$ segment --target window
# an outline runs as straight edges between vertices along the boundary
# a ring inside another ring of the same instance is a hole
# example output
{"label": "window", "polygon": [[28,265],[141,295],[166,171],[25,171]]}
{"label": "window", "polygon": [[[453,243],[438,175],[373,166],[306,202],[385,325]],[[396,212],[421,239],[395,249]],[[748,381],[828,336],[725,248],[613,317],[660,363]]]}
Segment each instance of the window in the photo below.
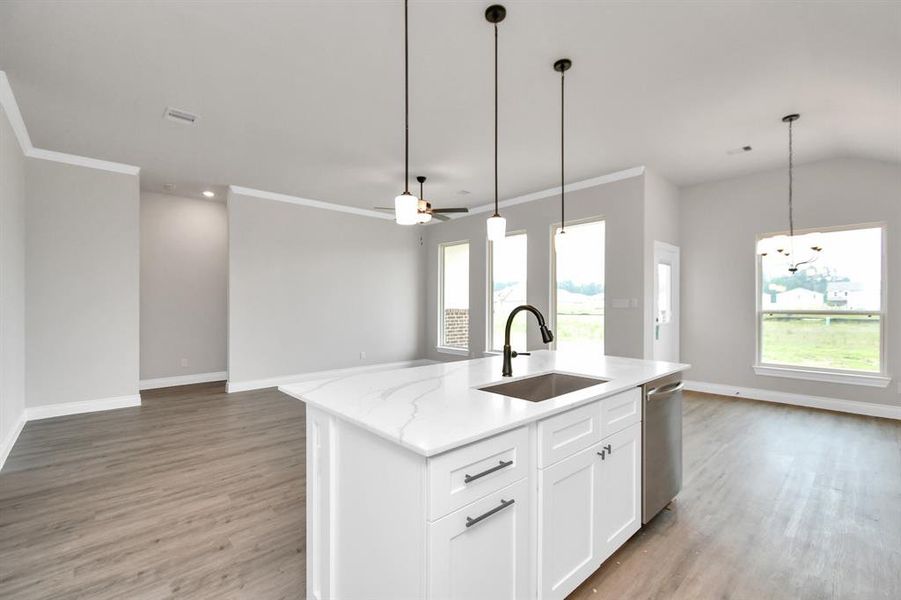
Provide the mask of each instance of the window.
{"label": "window", "polygon": [[439,245],[440,270],[439,347],[464,351],[469,349],[469,242],[456,242]]}
{"label": "window", "polygon": [[[876,375],[884,373],[883,339],[884,323],[883,290],[883,227],[867,226],[822,232],[818,242],[823,248],[814,261],[801,267],[795,274],[789,273],[786,258],[774,252],[759,257],[758,270],[759,287],[758,310],[758,373],[769,375],[763,367],[769,366],[838,373],[846,372]],[[809,252],[800,241],[794,251],[797,260],[805,260]]]}
{"label": "window", "polygon": [[[561,350],[586,350],[603,352],[604,348],[605,266],[605,223],[602,219],[566,226],[562,242],[554,244],[554,304],[556,349]],[[555,241],[559,226],[552,231]]]}
{"label": "window", "polygon": [[[502,351],[506,321],[511,311],[516,307],[527,302],[527,233],[508,234],[503,242],[490,242],[489,276],[490,286],[489,311],[489,337],[487,346],[489,350]],[[527,349],[526,334],[526,318],[516,318],[511,329],[511,347],[522,352]]]}

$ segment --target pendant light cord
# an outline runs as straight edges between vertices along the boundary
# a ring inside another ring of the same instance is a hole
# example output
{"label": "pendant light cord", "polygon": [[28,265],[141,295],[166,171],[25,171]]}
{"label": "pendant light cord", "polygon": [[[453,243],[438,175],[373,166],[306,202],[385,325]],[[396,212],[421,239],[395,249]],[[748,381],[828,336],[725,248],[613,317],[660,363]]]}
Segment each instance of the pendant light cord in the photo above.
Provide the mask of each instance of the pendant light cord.
{"label": "pendant light cord", "polygon": [[498,28],[497,23],[494,23],[495,42],[495,46],[494,50],[495,58],[494,81],[495,85],[494,113],[494,155],[495,187],[494,191],[495,201],[495,211],[493,216],[499,216],[498,205]]}
{"label": "pendant light cord", "polygon": [[789,120],[788,124],[789,126],[789,194],[788,199],[789,209],[790,237],[793,239],[794,234],[793,229],[793,137],[792,132],[793,120]]}
{"label": "pendant light cord", "polygon": [[404,1],[404,47],[405,91],[405,189],[404,194],[409,195],[409,93],[408,38],[408,0]]}
{"label": "pendant light cord", "polygon": [[565,103],[564,86],[565,72],[561,70],[561,132],[560,136],[561,142],[561,233],[565,233],[565,202],[564,198],[565,188],[564,157],[564,117]]}

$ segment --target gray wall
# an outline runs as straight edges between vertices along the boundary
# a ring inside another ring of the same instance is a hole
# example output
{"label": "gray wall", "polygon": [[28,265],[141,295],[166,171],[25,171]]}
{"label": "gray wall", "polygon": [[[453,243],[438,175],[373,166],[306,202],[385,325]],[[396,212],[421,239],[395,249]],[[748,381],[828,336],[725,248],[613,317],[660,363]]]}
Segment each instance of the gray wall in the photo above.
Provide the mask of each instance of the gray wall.
{"label": "gray wall", "polygon": [[[644,243],[643,175],[567,193],[566,198],[567,221],[603,216],[606,220],[606,295],[605,350],[606,354],[641,358],[644,354],[643,343]],[[442,224],[424,227],[428,256],[426,285],[427,307],[425,318],[427,357],[440,360],[460,359],[437,351],[438,311],[438,245],[445,242],[470,240],[470,357],[482,357],[486,346],[487,292],[487,243],[485,222],[490,213],[479,213]],[[552,197],[504,208],[500,212],[507,220],[507,231],[526,231],[528,235],[527,300],[549,317],[550,294],[551,227],[560,221],[560,196]],[[533,321],[528,326],[528,344],[530,349],[545,348]],[[639,298],[639,308],[611,308],[612,298]]]}
{"label": "gray wall", "polygon": [[[142,192],[140,208],[140,279],[140,376],[142,380],[205,373],[226,371],[227,327],[228,229],[226,204],[222,202]],[[187,366],[181,366],[181,359],[187,359]]]}
{"label": "gray wall", "polygon": [[0,106],[0,448],[24,413],[25,399],[25,157],[16,139],[4,110]]}
{"label": "gray wall", "polygon": [[654,266],[654,242],[659,241],[680,246],[679,191],[675,186],[652,170],[646,168],[644,177],[645,191],[644,195],[645,203],[644,253],[645,257],[644,282],[644,299],[643,309],[646,326],[644,330],[644,358],[653,359],[653,320]]}
{"label": "gray wall", "polygon": [[26,212],[26,331],[26,402],[28,407],[138,394],[139,336],[139,186],[137,176],[110,172],[30,158],[26,160],[26,185],[28,193]]}
{"label": "gray wall", "polygon": [[[896,381],[884,389],[756,376],[752,369],[755,359],[756,298],[755,285],[755,239],[758,234],[786,229],[787,175],[782,169],[681,189],[682,289],[682,360],[693,364],[689,379],[746,387],[888,404],[901,404]],[[898,266],[901,255],[901,166],[871,161],[844,159],[802,165],[795,169],[795,223],[802,228],[834,226],[873,222],[887,222],[888,298],[886,326],[888,371],[897,378],[901,373],[901,273]]]}
{"label": "gray wall", "polygon": [[228,198],[229,244],[229,382],[234,383],[286,376],[329,369],[414,359],[421,357],[422,271],[423,263],[419,237],[422,227],[399,227],[392,221],[353,215],[230,193]]}

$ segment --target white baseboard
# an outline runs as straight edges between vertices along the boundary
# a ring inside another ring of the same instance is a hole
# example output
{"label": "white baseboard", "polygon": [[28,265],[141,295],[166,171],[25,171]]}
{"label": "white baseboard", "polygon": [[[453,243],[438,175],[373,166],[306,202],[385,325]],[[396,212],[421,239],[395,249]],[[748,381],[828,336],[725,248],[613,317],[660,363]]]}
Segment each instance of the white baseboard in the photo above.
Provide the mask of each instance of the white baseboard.
{"label": "white baseboard", "polygon": [[27,420],[24,409],[17,421],[0,446],[0,469],[1,471],[5,463]]}
{"label": "white baseboard", "polygon": [[684,385],[686,390],[772,402],[827,410],[901,420],[901,406],[888,405],[844,399],[791,393],[769,390],[698,381],[685,380]]}
{"label": "white baseboard", "polygon": [[418,359],[414,360],[402,361],[388,363],[382,363],[355,367],[327,370],[270,378],[235,382],[230,380],[227,384],[227,392],[232,393],[279,386],[305,381],[342,377],[361,373],[418,366],[435,363],[435,361],[427,359]]}
{"label": "white baseboard", "polygon": [[76,414],[139,406],[141,405],[141,399],[139,394],[92,400],[72,402],[25,408],[25,418],[29,421]]}
{"label": "white baseboard", "polygon": [[141,380],[139,383],[139,390],[155,389],[178,386],[220,381],[225,381],[227,378],[227,371],[215,372],[187,375],[157,378]]}

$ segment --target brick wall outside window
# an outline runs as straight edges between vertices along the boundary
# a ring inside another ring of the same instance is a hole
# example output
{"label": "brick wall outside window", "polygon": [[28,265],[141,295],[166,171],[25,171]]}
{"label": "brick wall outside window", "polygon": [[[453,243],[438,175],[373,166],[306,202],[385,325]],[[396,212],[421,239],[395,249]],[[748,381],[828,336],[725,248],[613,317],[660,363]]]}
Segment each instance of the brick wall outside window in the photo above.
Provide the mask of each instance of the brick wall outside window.
{"label": "brick wall outside window", "polygon": [[469,348],[469,314],[468,309],[452,308],[448,308],[444,310],[444,345],[449,347],[460,348]]}

